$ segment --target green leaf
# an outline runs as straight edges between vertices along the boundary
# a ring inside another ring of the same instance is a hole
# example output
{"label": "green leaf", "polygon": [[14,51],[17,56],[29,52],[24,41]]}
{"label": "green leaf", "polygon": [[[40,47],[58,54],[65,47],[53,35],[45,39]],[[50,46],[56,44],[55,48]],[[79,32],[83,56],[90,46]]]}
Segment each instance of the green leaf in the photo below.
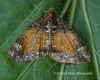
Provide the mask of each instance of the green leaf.
{"label": "green leaf", "polygon": [[[100,36],[99,38],[100,32],[100,17],[99,19],[100,13],[100,1],[98,0],[53,0],[20,0],[0,0],[0,45],[0,80],[100,80],[99,70],[100,66]],[[45,14],[45,13],[39,10],[35,7],[34,7],[33,3],[34,3],[43,10],[48,11],[49,8],[53,6],[56,10],[59,15],[60,16],[70,24],[74,30],[86,45],[90,53],[91,57],[91,63],[75,64],[70,64],[60,63],[53,60],[48,56],[40,60],[32,62],[19,62],[13,61],[8,59],[7,55],[9,50],[11,46],[14,42],[26,29],[28,25],[32,24],[32,22],[33,22]]]}

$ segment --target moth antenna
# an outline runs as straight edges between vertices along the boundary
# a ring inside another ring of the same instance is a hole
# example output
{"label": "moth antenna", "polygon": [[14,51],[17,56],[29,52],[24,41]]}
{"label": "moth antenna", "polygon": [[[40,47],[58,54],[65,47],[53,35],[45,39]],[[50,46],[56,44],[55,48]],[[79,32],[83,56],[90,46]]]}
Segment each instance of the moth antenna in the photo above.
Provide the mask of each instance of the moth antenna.
{"label": "moth antenna", "polygon": [[48,11],[46,11],[41,9],[34,3],[32,4],[39,10],[45,13]]}

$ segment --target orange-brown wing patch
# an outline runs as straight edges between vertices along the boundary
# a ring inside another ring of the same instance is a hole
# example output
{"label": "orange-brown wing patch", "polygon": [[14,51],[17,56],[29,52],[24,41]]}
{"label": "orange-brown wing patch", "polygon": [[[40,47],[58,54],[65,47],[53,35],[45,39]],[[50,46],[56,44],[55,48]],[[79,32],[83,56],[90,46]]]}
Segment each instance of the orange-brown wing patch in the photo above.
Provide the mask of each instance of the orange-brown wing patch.
{"label": "orange-brown wing patch", "polygon": [[[69,32],[68,30],[66,34],[63,32],[56,32],[53,37],[53,45],[57,50],[58,51],[62,52],[62,50],[65,54],[66,52],[69,53],[72,57],[77,50],[76,43],[74,42],[75,36],[76,35],[71,34],[71,33],[70,29]],[[70,35],[70,36],[69,37],[69,35]]]}
{"label": "orange-brown wing patch", "polygon": [[25,53],[27,54],[30,52],[28,51],[33,51],[37,50],[44,51],[42,50],[46,47],[44,46],[48,46],[47,45],[48,36],[46,32],[42,30],[38,30],[32,29],[28,31],[26,31],[24,35],[26,36],[26,39],[23,40],[22,46]]}
{"label": "orange-brown wing patch", "polygon": [[52,44],[53,42],[52,53],[50,55],[53,59],[60,62],[71,63],[76,63],[85,62],[89,62],[90,60],[90,56],[88,51],[86,47],[87,46],[84,46],[83,42],[82,42],[72,29],[68,28],[70,29],[63,31],[56,31],[58,32],[54,33],[53,38]]}
{"label": "orange-brown wing patch", "polygon": [[43,30],[34,28],[29,28],[31,29],[27,29],[15,42],[12,46],[8,55],[10,59],[18,61],[32,61],[40,59],[46,56],[47,55],[47,51],[46,47],[48,43],[47,44],[48,37],[47,33]]}

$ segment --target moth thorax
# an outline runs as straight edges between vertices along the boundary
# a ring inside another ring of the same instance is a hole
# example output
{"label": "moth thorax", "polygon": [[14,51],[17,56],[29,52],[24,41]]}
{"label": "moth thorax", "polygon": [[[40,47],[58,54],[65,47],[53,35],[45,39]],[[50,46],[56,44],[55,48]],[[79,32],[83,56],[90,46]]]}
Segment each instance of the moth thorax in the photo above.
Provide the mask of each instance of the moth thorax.
{"label": "moth thorax", "polygon": [[48,33],[55,33],[57,30],[57,26],[51,26],[47,25],[46,27],[45,25],[45,31]]}

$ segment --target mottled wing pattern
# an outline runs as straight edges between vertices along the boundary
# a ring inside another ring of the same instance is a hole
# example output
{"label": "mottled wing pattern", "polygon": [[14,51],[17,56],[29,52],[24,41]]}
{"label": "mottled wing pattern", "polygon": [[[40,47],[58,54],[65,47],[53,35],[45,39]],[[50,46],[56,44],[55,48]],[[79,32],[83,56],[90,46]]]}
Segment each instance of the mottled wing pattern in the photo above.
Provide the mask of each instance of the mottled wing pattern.
{"label": "mottled wing pattern", "polygon": [[[43,23],[39,23],[39,22],[37,21],[39,21],[42,22],[41,19],[38,20],[27,29],[15,42],[10,49],[9,53],[8,54],[9,59],[15,60],[18,61],[32,61],[40,59],[46,56],[47,54],[47,50],[45,46],[47,46],[48,35],[47,34],[42,28],[42,25]],[[37,23],[38,22],[38,24],[38,26],[36,26]],[[40,26],[39,24],[40,24],[41,24]]]}
{"label": "mottled wing pattern", "polygon": [[58,23],[58,28],[57,32],[53,34],[52,39],[52,44],[53,44],[52,48],[52,52],[50,54],[51,58],[57,61],[67,63],[77,63],[90,62],[90,56],[88,51],[86,47],[81,40],[76,34],[68,25],[67,23],[61,20],[59,20],[63,22],[58,22],[59,24]]}
{"label": "mottled wing pattern", "polygon": [[38,19],[38,20],[28,27],[28,28],[15,42],[10,49],[8,56],[10,59],[18,61],[31,61],[38,60],[44,57],[49,54],[51,58],[59,62],[70,63],[77,63],[90,62],[90,56],[88,51],[86,47],[76,34],[69,26],[67,23],[58,16],[54,8],[50,8],[48,12],[42,17]]}

